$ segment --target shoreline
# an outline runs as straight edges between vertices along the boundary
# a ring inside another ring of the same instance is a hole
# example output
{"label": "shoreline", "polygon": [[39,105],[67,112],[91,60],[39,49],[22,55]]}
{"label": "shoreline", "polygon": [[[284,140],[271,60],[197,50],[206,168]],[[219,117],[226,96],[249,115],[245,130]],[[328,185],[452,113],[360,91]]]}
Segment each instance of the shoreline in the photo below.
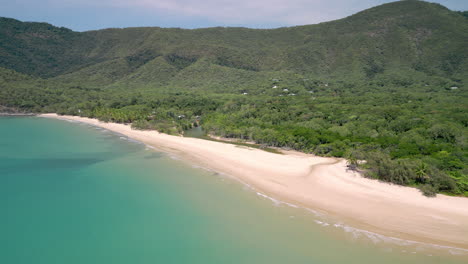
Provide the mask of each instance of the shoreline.
{"label": "shoreline", "polygon": [[365,178],[354,172],[347,171],[345,159],[319,157],[294,151],[284,151],[282,155],[271,153],[257,149],[201,139],[167,135],[156,131],[134,130],[128,125],[112,123],[106,123],[93,119],[74,116],[59,116],[55,114],[43,114],[37,116],[81,122],[107,129],[127,136],[163,151],[179,155],[184,159],[216,171],[230,175],[271,198],[302,207],[324,212],[345,222],[354,228],[392,238],[439,246],[468,250],[468,198],[439,195],[434,198],[425,197],[415,188],[399,186]]}
{"label": "shoreline", "polygon": [[6,117],[10,116],[14,117],[21,116],[37,116],[37,114],[33,113],[14,113],[0,112],[0,117]]}

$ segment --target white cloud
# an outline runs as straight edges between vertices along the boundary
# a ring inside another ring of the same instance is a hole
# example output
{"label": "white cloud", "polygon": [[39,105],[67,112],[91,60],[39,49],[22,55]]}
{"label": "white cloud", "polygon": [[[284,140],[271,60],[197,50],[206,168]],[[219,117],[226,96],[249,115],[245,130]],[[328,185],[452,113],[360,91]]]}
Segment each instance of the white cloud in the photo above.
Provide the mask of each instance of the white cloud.
{"label": "white cloud", "polygon": [[321,0],[291,0],[287,1],[283,0],[239,0],[235,1],[229,0],[207,0],[203,1],[183,0],[136,0],[134,3],[146,8],[152,8],[156,10],[163,10],[172,14],[177,14],[207,18],[214,21],[230,24],[243,24],[273,22],[288,24],[312,23],[318,20],[329,19],[336,16],[336,9],[332,8],[331,1]]}
{"label": "white cloud", "polygon": [[[262,26],[275,25],[297,25],[310,24],[342,18],[370,7],[396,0],[98,0],[43,0],[47,2],[53,2],[57,5],[78,6],[84,6],[103,8],[128,8],[134,10],[143,10],[152,13],[156,16],[161,16],[179,19],[200,19],[222,25],[246,25],[253,26],[258,25]],[[437,0],[443,3],[444,5],[457,0]]]}
{"label": "white cloud", "polygon": [[254,24],[266,24],[271,23],[289,25],[310,24],[340,18],[358,11],[376,4],[380,0],[265,0],[153,0],[102,0],[98,1],[84,0],[79,1],[75,0],[50,0],[55,2],[59,5],[86,5],[98,7],[112,7],[140,9],[170,16],[180,16],[204,19],[222,24],[237,24],[241,25]]}

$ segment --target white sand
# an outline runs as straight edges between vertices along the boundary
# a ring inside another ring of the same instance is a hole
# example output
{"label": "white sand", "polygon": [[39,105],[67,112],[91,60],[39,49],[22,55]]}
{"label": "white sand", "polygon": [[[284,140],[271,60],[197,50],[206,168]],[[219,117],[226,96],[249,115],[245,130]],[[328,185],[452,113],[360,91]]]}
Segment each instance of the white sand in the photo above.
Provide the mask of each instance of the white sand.
{"label": "white sand", "polygon": [[271,153],[260,150],[223,143],[193,138],[187,138],[162,134],[155,131],[132,130],[128,125],[100,122],[94,119],[71,116],[58,116],[54,114],[45,114],[41,117],[55,118],[78,121],[98,126],[127,136],[167,152],[175,153],[186,159],[220,172],[229,174],[265,193],[270,196],[309,208],[327,212],[330,215],[338,218],[355,227],[388,236],[428,243],[468,249],[468,198],[439,195],[435,198],[426,198],[417,189],[393,185],[365,178],[355,173],[346,170],[346,160],[340,159],[318,157],[297,152],[288,151],[283,155]]}

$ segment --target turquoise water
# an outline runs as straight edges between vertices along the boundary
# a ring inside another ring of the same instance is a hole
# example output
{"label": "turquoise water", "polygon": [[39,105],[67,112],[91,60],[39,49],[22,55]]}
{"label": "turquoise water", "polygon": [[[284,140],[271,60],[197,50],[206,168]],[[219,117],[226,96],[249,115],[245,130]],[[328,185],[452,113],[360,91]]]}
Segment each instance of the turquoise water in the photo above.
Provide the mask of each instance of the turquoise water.
{"label": "turquoise water", "polygon": [[111,132],[82,124],[32,117],[0,117],[0,263],[16,264],[93,263],[318,263],[466,263],[467,255],[454,255],[447,249],[440,249],[419,245],[402,245],[382,239],[323,222],[323,218],[305,210],[276,203],[228,177],[193,166]]}

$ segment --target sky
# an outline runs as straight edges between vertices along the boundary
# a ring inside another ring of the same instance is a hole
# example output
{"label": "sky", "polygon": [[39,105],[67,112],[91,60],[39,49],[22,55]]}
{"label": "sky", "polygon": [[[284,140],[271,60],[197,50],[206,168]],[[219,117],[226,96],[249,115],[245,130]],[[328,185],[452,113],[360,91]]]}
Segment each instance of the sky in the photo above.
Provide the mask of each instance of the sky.
{"label": "sky", "polygon": [[[273,28],[285,26],[312,24],[343,18],[368,8],[393,1],[394,0],[0,0],[0,16],[18,19],[24,21],[45,22],[79,31],[93,30],[105,28],[148,26],[194,28],[221,26],[238,26],[254,28]],[[453,10],[468,10],[468,0],[430,0],[439,3]]]}

